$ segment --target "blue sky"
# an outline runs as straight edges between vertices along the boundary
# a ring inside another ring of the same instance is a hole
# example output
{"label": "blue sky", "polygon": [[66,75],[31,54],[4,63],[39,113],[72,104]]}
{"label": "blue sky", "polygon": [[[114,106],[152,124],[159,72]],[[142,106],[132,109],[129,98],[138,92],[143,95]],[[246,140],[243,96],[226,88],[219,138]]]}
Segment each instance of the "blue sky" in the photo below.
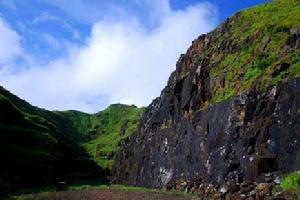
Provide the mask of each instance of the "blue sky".
{"label": "blue sky", "polygon": [[266,0],[213,0],[207,1],[195,0],[39,0],[0,0],[0,51],[0,84],[35,105],[53,110],[77,109],[88,112],[95,112],[102,109],[112,103],[120,102],[142,106],[148,105],[152,99],[159,95],[161,90],[166,84],[169,75],[175,68],[176,61],[181,53],[185,52],[192,40],[201,34],[210,31],[229,16],[241,9],[265,2]]}

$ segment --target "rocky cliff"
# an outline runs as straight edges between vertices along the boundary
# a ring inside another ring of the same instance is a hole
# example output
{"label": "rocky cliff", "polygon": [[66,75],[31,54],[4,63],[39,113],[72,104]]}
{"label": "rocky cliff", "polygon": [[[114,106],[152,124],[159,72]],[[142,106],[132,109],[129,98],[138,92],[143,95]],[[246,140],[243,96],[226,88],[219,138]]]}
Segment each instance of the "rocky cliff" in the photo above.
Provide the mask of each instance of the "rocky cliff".
{"label": "rocky cliff", "polygon": [[300,78],[300,59],[299,55],[300,31],[300,2],[295,0],[278,0],[240,12],[228,19],[213,31],[196,39],[186,53],[179,58],[176,69],[171,75],[167,85],[163,90],[160,96],[151,103],[141,118],[138,131],[130,137],[123,141],[122,150],[117,156],[111,179],[117,183],[155,187],[172,186],[178,180],[187,180],[196,179],[206,183],[221,184],[228,181],[241,182],[248,180],[252,181],[268,173],[281,173],[300,169]]}

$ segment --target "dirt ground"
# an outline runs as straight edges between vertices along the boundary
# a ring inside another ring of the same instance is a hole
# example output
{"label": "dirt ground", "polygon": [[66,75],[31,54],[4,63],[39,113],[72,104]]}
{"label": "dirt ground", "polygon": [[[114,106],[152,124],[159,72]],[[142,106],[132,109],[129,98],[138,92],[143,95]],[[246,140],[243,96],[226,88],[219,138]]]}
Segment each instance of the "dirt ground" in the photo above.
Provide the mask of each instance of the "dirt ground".
{"label": "dirt ground", "polygon": [[55,192],[44,195],[39,194],[33,197],[32,200],[189,200],[193,199],[189,197],[184,197],[172,195],[163,194],[148,192],[127,191],[113,190],[88,189],[90,190],[72,191]]}

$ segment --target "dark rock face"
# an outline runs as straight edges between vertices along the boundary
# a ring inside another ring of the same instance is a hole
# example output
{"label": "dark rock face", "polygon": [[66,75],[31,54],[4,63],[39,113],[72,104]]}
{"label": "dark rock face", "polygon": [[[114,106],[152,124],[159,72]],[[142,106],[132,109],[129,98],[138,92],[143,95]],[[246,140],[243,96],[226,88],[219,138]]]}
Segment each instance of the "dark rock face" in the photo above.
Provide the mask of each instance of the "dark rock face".
{"label": "dark rock face", "polygon": [[[237,96],[218,104],[190,113],[179,114],[171,100],[176,99],[176,92],[172,96],[166,88],[161,97],[153,102],[142,117],[139,132],[123,143],[123,150],[117,157],[113,173],[115,182],[153,187],[162,187],[173,181],[181,179],[189,179],[194,176],[199,177],[206,182],[217,184],[231,180],[238,182],[248,180],[253,181],[262,174],[277,171],[284,172],[300,169],[300,150],[300,79],[298,78],[268,89],[262,92],[252,91]],[[187,96],[183,95],[182,102]]]}
{"label": "dark rock face", "polygon": [[[251,24],[242,12],[235,15],[213,31],[194,40],[186,53],[179,58],[175,70],[171,75],[167,84],[160,96],[151,103],[142,116],[137,132],[122,142],[122,149],[116,156],[116,160],[112,172],[112,181],[118,183],[151,187],[165,187],[176,188],[177,180],[188,180],[197,179],[197,184],[201,182],[221,185],[229,182],[242,183],[246,181],[253,181],[270,172],[281,173],[300,169],[300,80],[299,75],[294,68],[297,61],[294,57],[299,50],[299,27],[292,25],[283,29],[278,28],[277,33],[282,36],[282,44],[274,45],[277,40],[273,35],[274,26],[280,25],[280,21],[275,24],[266,24],[251,30]],[[275,55],[274,59],[270,57],[271,53]]]}

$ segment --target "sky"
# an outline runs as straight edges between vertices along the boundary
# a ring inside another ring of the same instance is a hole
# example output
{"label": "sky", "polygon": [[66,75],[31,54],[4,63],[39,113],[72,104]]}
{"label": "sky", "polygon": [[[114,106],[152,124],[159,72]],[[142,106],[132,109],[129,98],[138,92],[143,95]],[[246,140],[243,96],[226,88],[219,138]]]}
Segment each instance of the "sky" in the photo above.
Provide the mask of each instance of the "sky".
{"label": "sky", "polygon": [[91,113],[95,113],[113,103],[134,104],[138,106],[147,106],[152,100],[158,96],[166,84],[169,76],[175,68],[176,62],[180,55],[185,52],[195,38],[212,30],[228,17],[240,10],[261,3],[268,1],[266,0],[124,0],[0,0],[0,85],[34,105],[51,110],[66,110],[73,109]]}

